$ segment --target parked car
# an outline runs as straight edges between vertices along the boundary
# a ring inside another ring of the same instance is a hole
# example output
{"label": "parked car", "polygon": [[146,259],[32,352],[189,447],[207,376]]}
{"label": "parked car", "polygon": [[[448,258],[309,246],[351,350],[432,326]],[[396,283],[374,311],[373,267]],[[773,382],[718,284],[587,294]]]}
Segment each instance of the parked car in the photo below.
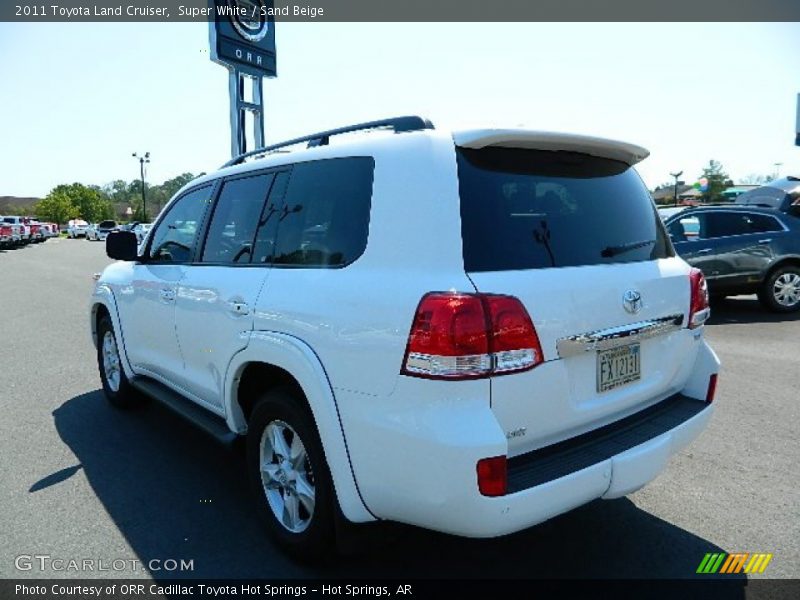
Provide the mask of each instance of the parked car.
{"label": "parked car", "polygon": [[764,186],[746,192],[736,197],[735,203],[739,205],[761,205],[800,216],[800,178],[791,176],[773,181]]}
{"label": "parked car", "polygon": [[38,243],[44,241],[45,237],[42,223],[32,217],[25,217],[26,222],[30,228],[30,240],[34,243]]}
{"label": "parked car", "polygon": [[[304,557],[321,556],[333,546],[337,515],[351,522],[393,520],[469,537],[494,537],[523,529],[597,498],[618,498],[641,488],[662,470],[670,457],[701,433],[711,416],[719,362],[704,339],[703,325],[709,314],[704,277],[676,256],[646,188],[633,167],[649,153],[633,144],[577,135],[518,130],[436,131],[424,118],[404,117],[306,136],[309,148],[234,159],[222,169],[188,183],[165,207],[142,248],[131,231],[108,234],[107,253],[115,261],[99,276],[91,301],[90,323],[104,395],[116,407],[132,406],[142,393],[161,401],[223,441],[246,436],[247,466],[259,513],[277,541]],[[364,133],[331,140],[337,133],[390,128],[388,135]]]}
{"label": "parked car", "polygon": [[26,217],[18,216],[5,216],[1,218],[3,222],[9,224],[16,225],[18,229],[20,238],[19,241],[20,244],[27,244],[31,242],[31,228]]}
{"label": "parked car", "polygon": [[6,221],[6,217],[0,216],[0,226],[4,228],[7,232],[8,239],[5,244],[5,247],[15,247],[22,244],[22,234],[23,228],[21,224],[12,220]]}
{"label": "parked car", "polygon": [[67,236],[72,239],[79,237],[86,237],[88,232],[89,224],[85,220],[78,219],[68,221],[67,232]]}
{"label": "parked car", "polygon": [[91,227],[87,232],[87,239],[97,241],[104,241],[109,233],[118,229],[119,227],[115,220],[105,220]]}
{"label": "parked car", "polygon": [[[666,224],[676,250],[688,263],[702,270],[708,282],[710,292],[713,296],[722,297],[730,295],[757,293],[764,306],[775,312],[788,312],[800,310],[800,219],[781,210],[754,205],[731,205],[726,207],[702,207],[683,212],[668,220]],[[696,223],[696,232],[692,233]]]}
{"label": "parked car", "polygon": [[150,223],[138,223],[130,230],[136,235],[137,241],[140,245],[142,243],[153,225]]}
{"label": "parked car", "polygon": [[12,225],[0,222],[0,249],[4,249],[12,246],[16,243],[14,241],[13,234]]}

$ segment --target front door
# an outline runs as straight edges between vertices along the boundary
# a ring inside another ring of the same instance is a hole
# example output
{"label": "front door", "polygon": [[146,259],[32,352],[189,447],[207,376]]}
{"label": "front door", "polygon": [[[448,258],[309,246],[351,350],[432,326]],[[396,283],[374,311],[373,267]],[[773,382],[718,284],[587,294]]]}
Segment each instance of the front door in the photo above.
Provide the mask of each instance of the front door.
{"label": "front door", "polygon": [[187,193],[173,203],[158,224],[142,261],[135,264],[131,286],[122,288],[116,299],[120,313],[125,346],[130,362],[137,373],[154,376],[173,382],[183,370],[183,361],[175,330],[175,312],[178,284],[185,275],[187,267],[193,256],[199,229],[211,198],[212,186],[206,186]]}

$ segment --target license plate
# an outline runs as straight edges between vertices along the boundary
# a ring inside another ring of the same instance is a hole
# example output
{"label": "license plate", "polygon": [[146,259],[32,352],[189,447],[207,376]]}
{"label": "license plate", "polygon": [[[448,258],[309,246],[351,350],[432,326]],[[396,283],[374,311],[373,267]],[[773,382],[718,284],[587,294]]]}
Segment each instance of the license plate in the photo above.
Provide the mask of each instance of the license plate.
{"label": "license plate", "polygon": [[640,344],[636,343],[597,352],[597,389],[598,393],[606,392],[624,385],[631,383],[640,379]]}

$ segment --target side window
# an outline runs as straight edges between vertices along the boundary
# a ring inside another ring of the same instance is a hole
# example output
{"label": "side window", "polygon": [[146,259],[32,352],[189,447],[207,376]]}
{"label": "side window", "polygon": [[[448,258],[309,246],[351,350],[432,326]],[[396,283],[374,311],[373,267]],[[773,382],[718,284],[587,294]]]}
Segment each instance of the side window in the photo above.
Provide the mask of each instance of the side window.
{"label": "side window", "polygon": [[759,233],[783,231],[783,228],[776,218],[766,215],[753,213],[745,215],[751,233]]}
{"label": "side window", "polygon": [[187,193],[175,202],[153,233],[149,255],[152,262],[179,263],[191,260],[197,239],[198,230],[211,198],[213,186],[206,186]]}
{"label": "side window", "polygon": [[275,251],[275,243],[277,228],[282,214],[283,199],[290,176],[290,170],[276,173],[265,205],[259,221],[259,226],[256,236],[253,263],[272,263]]}
{"label": "side window", "polygon": [[680,242],[697,240],[700,236],[701,222],[703,219],[704,215],[699,215],[695,216],[689,216],[677,219],[668,226],[668,231],[673,241]]}
{"label": "side window", "polygon": [[272,173],[230,180],[224,183],[211,220],[202,257],[202,262],[225,263],[249,263],[251,259],[255,234],[270,185],[274,177]]}
{"label": "side window", "polygon": [[705,227],[701,232],[701,236],[705,238],[715,238],[739,235],[751,233],[745,214],[740,214],[729,212],[711,212],[706,214]]}
{"label": "side window", "polygon": [[323,160],[294,165],[286,192],[282,210],[278,216],[276,247],[271,262],[276,265],[302,267],[341,267],[353,262],[361,255],[366,247],[371,203],[374,163],[373,159],[368,157],[347,158]]}

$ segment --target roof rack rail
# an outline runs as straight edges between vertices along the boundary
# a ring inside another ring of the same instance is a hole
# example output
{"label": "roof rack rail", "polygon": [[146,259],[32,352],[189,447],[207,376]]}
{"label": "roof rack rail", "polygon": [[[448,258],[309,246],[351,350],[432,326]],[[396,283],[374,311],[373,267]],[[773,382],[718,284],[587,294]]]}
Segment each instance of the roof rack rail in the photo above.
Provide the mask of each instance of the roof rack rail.
{"label": "roof rack rail", "polygon": [[332,136],[358,131],[382,128],[391,128],[397,133],[430,129],[435,129],[431,121],[419,116],[401,116],[352,125],[316,133],[250,151],[233,158],[222,166],[223,168],[240,164],[249,157],[267,153],[281,148],[307,142],[307,148],[328,145]]}

